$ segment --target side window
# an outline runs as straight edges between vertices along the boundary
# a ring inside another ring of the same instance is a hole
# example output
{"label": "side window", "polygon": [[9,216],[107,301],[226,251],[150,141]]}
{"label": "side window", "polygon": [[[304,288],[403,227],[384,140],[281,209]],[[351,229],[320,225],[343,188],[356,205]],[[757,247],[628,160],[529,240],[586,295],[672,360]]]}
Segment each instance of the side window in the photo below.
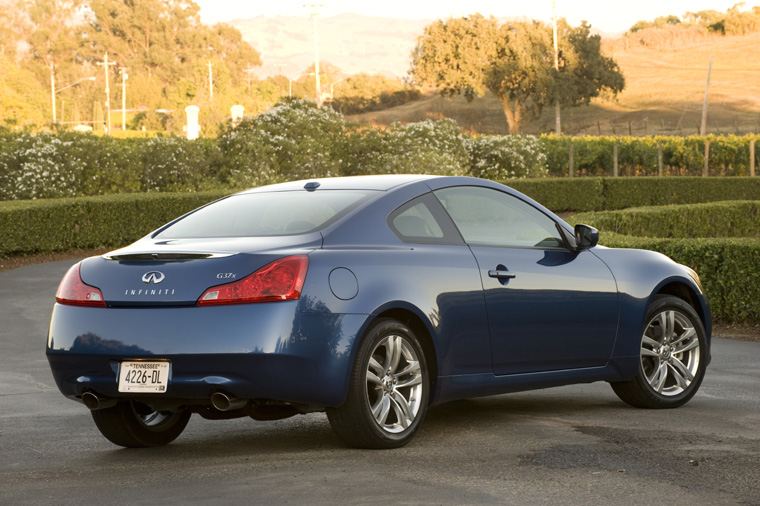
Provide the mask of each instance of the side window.
{"label": "side window", "polygon": [[553,220],[537,209],[512,195],[488,188],[462,186],[437,190],[433,192],[451,217],[465,241],[470,244],[492,246],[532,248],[564,248],[565,244]]}
{"label": "side window", "polygon": [[455,244],[462,244],[462,241],[454,226],[435,198],[430,193],[412,200],[401,206],[388,216],[388,224],[393,231],[402,241],[414,243]]}

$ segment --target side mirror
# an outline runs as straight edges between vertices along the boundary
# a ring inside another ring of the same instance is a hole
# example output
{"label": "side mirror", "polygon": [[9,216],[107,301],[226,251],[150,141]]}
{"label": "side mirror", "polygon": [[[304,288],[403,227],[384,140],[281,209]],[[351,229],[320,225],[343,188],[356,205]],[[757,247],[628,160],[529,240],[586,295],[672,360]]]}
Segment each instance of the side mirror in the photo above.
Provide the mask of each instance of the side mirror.
{"label": "side mirror", "polygon": [[591,248],[597,245],[599,240],[599,234],[597,229],[583,224],[577,224],[574,228],[576,246],[578,250],[582,250]]}

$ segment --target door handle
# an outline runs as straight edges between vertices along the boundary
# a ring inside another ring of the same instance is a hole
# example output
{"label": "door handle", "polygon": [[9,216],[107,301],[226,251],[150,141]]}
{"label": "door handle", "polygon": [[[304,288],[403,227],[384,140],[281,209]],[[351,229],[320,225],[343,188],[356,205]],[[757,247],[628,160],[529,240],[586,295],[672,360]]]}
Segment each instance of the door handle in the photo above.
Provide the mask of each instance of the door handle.
{"label": "door handle", "polygon": [[501,280],[506,279],[512,279],[516,277],[516,274],[510,272],[506,270],[497,269],[493,270],[489,270],[488,273],[489,277],[496,278]]}

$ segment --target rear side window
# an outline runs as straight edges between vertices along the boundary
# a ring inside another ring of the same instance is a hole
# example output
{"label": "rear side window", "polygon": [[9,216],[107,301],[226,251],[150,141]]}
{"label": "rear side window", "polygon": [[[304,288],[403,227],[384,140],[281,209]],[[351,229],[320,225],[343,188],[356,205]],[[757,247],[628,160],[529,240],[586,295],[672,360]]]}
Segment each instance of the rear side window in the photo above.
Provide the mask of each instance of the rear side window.
{"label": "rear side window", "polygon": [[453,244],[463,244],[462,239],[455,227],[439,203],[432,195],[429,193],[412,200],[401,206],[388,216],[388,225],[401,240],[408,243]]}
{"label": "rear side window", "polygon": [[338,190],[257,193],[234,195],[205,207],[187,216],[159,233],[156,238],[167,239],[184,238],[243,237],[293,235],[311,232],[328,225],[346,214],[371,197],[374,192]]}

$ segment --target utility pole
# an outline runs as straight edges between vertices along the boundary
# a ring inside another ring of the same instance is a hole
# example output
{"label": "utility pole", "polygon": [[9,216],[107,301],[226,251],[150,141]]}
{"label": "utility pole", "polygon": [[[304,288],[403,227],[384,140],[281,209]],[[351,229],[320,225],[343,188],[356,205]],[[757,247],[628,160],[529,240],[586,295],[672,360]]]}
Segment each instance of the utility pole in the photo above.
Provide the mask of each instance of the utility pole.
{"label": "utility pole", "polygon": [[[558,52],[557,18],[556,11],[556,1],[552,0],[553,22],[553,33],[554,55],[554,65],[555,71],[559,71]],[[559,93],[557,93],[555,105],[556,133],[557,135],[561,135],[561,126],[560,109]]]}
{"label": "utility pole", "polygon": [[707,112],[708,100],[708,96],[710,80],[712,63],[713,58],[711,53],[709,60],[706,85],[704,99],[703,104],[701,126],[701,136],[707,136],[706,130]]}
{"label": "utility pole", "polygon": [[249,64],[248,68],[242,70],[247,75],[248,91],[249,97],[251,94],[251,83],[252,75],[255,71],[255,69]]}
{"label": "utility pole", "polygon": [[106,122],[106,134],[109,135],[111,134],[110,113],[110,95],[109,80],[108,65],[116,65],[116,62],[108,62],[108,55],[106,51],[103,62],[96,62],[96,65],[101,65],[104,67],[105,77],[106,108],[107,121]]}
{"label": "utility pole", "polygon": [[56,101],[55,82],[54,65],[52,61],[50,64],[50,79],[51,85],[52,107],[52,115],[54,125],[57,121],[56,110]]}
{"label": "utility pole", "polygon": [[210,97],[210,101],[213,101],[213,87],[212,68],[212,64],[209,59],[207,65],[209,69],[209,83]]}
{"label": "utility pole", "polygon": [[314,41],[315,76],[317,108],[321,108],[322,102],[320,81],[319,58],[319,48],[318,25],[318,13],[317,9],[324,6],[321,4],[304,4],[304,7],[308,7],[312,8],[312,12],[310,15],[313,21]]}
{"label": "utility pole", "polygon": [[128,77],[127,72],[126,72],[128,68],[124,67],[121,68],[122,80],[122,131],[126,131],[126,80]]}
{"label": "utility pole", "polygon": [[282,69],[285,64],[283,63],[277,63],[272,65],[279,67],[278,76],[279,93],[278,98],[281,98],[283,94],[282,85]]}

